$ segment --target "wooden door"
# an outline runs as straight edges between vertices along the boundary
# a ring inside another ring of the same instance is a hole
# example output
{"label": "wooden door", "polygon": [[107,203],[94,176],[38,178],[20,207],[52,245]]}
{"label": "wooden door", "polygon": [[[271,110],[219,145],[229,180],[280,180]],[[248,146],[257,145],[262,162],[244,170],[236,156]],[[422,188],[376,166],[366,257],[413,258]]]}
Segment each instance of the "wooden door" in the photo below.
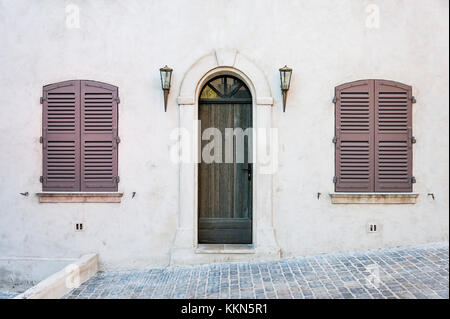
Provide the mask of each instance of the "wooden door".
{"label": "wooden door", "polygon": [[[201,122],[202,133],[209,128],[215,128],[221,133],[222,145],[222,151],[219,157],[215,156],[213,163],[202,157],[198,171],[199,182],[198,197],[198,237],[199,243],[219,244],[252,244],[252,188],[253,172],[251,140],[252,114],[252,101],[250,92],[243,82],[236,78],[228,76],[220,76],[207,83],[201,92],[199,107],[199,118]],[[241,129],[247,135],[235,136],[230,135],[230,130]],[[208,140],[202,140],[201,149],[211,142],[212,138]],[[229,143],[228,153],[226,153],[226,137]],[[221,150],[214,148],[214,152]],[[242,143],[237,140],[241,138]]]}

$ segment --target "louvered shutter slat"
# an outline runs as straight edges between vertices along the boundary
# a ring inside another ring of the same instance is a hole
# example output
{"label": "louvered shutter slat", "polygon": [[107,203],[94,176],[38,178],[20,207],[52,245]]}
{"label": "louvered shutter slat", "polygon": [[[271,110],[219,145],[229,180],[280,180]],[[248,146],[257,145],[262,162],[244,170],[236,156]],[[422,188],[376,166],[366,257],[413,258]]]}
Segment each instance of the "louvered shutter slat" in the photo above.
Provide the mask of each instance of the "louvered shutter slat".
{"label": "louvered shutter slat", "polygon": [[80,161],[79,157],[80,139],[80,102],[80,87],[78,81],[67,81],[59,83],[44,86],[43,91],[43,181],[43,191],[80,191]]}
{"label": "louvered shutter slat", "polygon": [[397,82],[381,80],[376,80],[375,83],[375,155],[375,192],[407,192],[412,191],[412,147],[411,143],[412,133],[412,122],[411,87]]}
{"label": "louvered shutter slat", "polygon": [[118,91],[117,87],[110,85],[93,81],[82,81],[81,84],[81,185],[81,191],[117,191],[117,160],[118,154],[117,150],[118,134],[118,109],[117,105]]}
{"label": "louvered shutter slat", "polygon": [[374,116],[373,107],[373,82],[370,80],[365,80],[344,84],[335,88],[336,99],[336,125],[336,145],[335,158],[336,156],[335,175],[336,179],[335,190],[343,192],[366,192],[373,191],[374,182],[373,157],[374,134],[373,133],[373,120]]}

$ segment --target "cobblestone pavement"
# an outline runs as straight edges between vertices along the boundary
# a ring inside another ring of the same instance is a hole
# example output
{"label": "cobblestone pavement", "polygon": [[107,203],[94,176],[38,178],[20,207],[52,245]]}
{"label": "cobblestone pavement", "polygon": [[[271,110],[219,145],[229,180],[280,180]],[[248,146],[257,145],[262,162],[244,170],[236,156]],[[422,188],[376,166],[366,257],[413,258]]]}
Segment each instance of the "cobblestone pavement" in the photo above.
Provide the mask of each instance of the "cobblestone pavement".
{"label": "cobblestone pavement", "polygon": [[449,298],[449,246],[447,242],[408,247],[365,251],[345,254],[329,254],[264,262],[230,263],[162,268],[139,271],[127,271],[99,273],[62,298]]}
{"label": "cobblestone pavement", "polygon": [[20,293],[8,292],[0,292],[0,299],[11,299],[15,297],[15,296],[19,294]]}
{"label": "cobblestone pavement", "polygon": [[35,283],[31,282],[15,282],[11,281],[8,277],[8,281],[1,280],[5,278],[0,278],[0,299],[11,299],[15,297],[21,293],[32,287]]}

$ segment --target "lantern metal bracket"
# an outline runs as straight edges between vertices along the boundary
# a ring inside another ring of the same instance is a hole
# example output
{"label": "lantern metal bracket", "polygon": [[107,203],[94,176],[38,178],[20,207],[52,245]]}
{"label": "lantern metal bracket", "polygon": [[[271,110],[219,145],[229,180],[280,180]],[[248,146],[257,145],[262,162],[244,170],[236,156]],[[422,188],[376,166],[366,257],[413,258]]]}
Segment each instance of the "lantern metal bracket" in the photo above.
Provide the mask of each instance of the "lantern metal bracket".
{"label": "lantern metal bracket", "polygon": [[166,113],[167,110],[167,106],[169,91],[169,89],[163,89],[164,95],[164,109]]}
{"label": "lantern metal bracket", "polygon": [[285,112],[287,97],[287,91],[289,90],[284,89],[282,90],[283,102],[283,112]]}

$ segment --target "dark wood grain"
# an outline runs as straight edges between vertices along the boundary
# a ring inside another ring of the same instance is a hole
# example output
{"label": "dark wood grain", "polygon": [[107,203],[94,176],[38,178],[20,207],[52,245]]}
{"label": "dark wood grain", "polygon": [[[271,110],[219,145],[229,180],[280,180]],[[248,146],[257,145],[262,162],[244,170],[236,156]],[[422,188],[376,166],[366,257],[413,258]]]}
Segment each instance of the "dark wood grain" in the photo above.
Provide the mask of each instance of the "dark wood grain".
{"label": "dark wood grain", "polygon": [[[252,179],[249,175],[248,168],[252,169],[251,158],[251,145],[248,138],[244,138],[244,163],[236,163],[236,137],[233,141],[232,163],[226,163],[225,151],[226,147],[225,140],[226,133],[225,128],[239,128],[246,129],[252,126],[252,102],[242,103],[234,103],[231,96],[226,102],[221,99],[221,103],[209,103],[208,99],[202,99],[199,105],[199,119],[201,120],[202,134],[206,128],[215,127],[222,133],[222,151],[221,162],[205,163],[203,158],[199,166],[198,213],[199,219],[198,228],[199,243],[232,244],[248,244],[252,242]],[[210,140],[202,140],[201,145],[202,149],[212,141]]]}

